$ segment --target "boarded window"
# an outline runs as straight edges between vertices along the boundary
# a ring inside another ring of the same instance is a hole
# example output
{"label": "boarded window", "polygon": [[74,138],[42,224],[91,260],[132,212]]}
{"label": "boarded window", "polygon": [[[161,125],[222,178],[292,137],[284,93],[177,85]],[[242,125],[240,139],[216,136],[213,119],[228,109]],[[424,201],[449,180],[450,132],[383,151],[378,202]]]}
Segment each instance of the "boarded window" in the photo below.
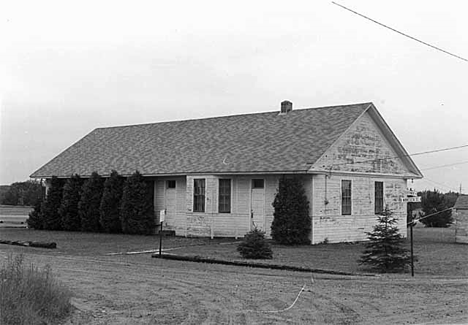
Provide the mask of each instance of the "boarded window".
{"label": "boarded window", "polygon": [[349,180],[342,180],[342,215],[351,215],[352,206],[351,203],[351,181]]}
{"label": "boarded window", "polygon": [[205,212],[205,179],[194,179],[194,184],[193,211],[196,212]]}
{"label": "boarded window", "polygon": [[252,188],[264,188],[264,179],[253,179],[252,182]]}
{"label": "boarded window", "polygon": [[176,181],[174,180],[167,180],[166,183],[166,188],[171,189],[175,189],[176,187]]}
{"label": "boarded window", "polygon": [[219,179],[219,197],[218,212],[221,213],[230,213],[231,211],[231,179]]}
{"label": "boarded window", "polygon": [[375,192],[374,196],[375,200],[375,214],[380,214],[383,212],[384,206],[383,208],[384,203],[383,188],[383,182],[375,182]]}

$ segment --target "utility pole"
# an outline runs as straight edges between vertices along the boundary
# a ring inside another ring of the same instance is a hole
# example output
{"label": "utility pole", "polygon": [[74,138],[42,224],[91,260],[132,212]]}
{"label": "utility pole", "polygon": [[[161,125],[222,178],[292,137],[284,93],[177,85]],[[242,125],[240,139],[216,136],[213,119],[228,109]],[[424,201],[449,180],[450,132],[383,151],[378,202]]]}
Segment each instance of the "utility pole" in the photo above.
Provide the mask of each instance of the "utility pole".
{"label": "utility pole", "polygon": [[414,261],[413,244],[413,230],[414,222],[411,222],[410,225],[410,233],[411,251],[411,276],[414,277]]}

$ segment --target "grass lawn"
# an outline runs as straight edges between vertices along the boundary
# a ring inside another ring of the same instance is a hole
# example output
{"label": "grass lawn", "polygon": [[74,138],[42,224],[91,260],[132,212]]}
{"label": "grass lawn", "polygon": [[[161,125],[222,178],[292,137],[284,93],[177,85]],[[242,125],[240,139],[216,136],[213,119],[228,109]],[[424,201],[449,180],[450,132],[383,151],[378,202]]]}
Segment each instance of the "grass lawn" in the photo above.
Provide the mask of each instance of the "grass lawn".
{"label": "grass lawn", "polygon": [[[414,279],[408,273],[373,276],[342,276],[198,263],[166,260],[151,258],[149,254],[127,255],[107,255],[110,253],[157,249],[159,241],[158,236],[140,236],[43,231],[23,229],[1,228],[0,239],[28,241],[55,241],[58,249],[44,249],[0,244],[0,260],[11,254],[25,254],[25,259],[39,265],[50,265],[53,272],[73,293],[72,304],[75,310],[66,324],[116,325],[133,324],[139,325],[160,324],[370,324],[468,324],[468,283],[467,279],[468,245],[454,244],[453,229],[415,228],[415,253],[419,256]],[[363,272],[356,261],[363,248],[363,244],[329,244],[323,245],[292,247],[273,245],[274,257],[269,263],[297,265],[320,269],[350,272]],[[173,253],[206,256],[233,260],[240,258],[236,250],[237,243],[232,239],[206,239],[166,237],[162,247]]]}
{"label": "grass lawn", "polygon": [[[0,239],[11,240],[57,242],[57,250],[46,250],[38,248],[26,248],[31,253],[89,256],[103,256],[108,254],[140,251],[155,250],[159,249],[159,236],[151,236],[50,231],[41,231],[29,229],[2,229],[0,233]],[[414,228],[414,251],[419,260],[415,265],[416,274],[447,276],[468,276],[468,245],[454,243],[454,230],[450,228]],[[272,243],[273,259],[269,260],[262,260],[263,263],[282,264],[317,269],[357,273],[366,271],[357,261],[364,248],[364,243],[323,244],[310,246],[285,246]],[[193,255],[230,260],[242,260],[236,249],[239,241],[227,238],[218,239],[173,237],[163,237],[163,249],[171,253],[181,255]],[[148,254],[141,257],[148,258]]]}

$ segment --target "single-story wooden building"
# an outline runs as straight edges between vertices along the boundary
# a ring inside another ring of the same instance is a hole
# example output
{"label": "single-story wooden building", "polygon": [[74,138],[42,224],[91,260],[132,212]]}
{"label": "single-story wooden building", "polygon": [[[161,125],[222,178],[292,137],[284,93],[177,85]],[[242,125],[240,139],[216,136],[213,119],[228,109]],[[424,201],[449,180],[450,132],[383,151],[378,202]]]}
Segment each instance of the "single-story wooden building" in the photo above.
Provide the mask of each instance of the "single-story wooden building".
{"label": "single-story wooden building", "polygon": [[468,195],[460,195],[457,200],[453,208],[454,213],[455,225],[454,223],[455,229],[455,241],[458,243],[463,243],[468,244]]}
{"label": "single-story wooden building", "polygon": [[156,219],[161,211],[165,211],[165,227],[183,236],[208,236],[241,237],[255,225],[269,233],[273,217],[272,203],[281,177],[300,177],[309,198],[312,221],[311,242],[347,242],[367,239],[364,232],[372,230],[377,215],[387,203],[400,219],[400,230],[406,236],[406,206],[407,180],[421,178],[422,174],[372,103],[301,109],[293,109],[291,101],[283,101],[280,110],[270,112],[148,124],[101,128],[96,129],[74,144],[31,175],[31,177],[49,179],[53,176],[68,178],[75,173],[87,178],[95,171],[106,177],[114,170],[127,177],[137,170],[154,184],[154,207]]}

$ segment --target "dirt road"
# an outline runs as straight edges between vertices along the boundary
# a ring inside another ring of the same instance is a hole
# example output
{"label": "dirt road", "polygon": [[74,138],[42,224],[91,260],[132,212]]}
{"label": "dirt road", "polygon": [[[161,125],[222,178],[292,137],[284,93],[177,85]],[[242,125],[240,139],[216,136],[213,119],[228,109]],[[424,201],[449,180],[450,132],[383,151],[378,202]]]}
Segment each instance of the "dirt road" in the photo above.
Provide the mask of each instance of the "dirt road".
{"label": "dirt road", "polygon": [[[412,279],[406,276],[355,277],[332,276],[239,267],[203,264],[153,259],[146,255],[103,257],[58,256],[35,254],[25,254],[27,259],[39,265],[49,264],[58,278],[71,288],[75,295],[73,302],[77,310],[67,324],[363,324],[468,323],[468,282],[466,278],[452,278],[448,279],[421,277]],[[9,251],[20,252],[21,247],[0,248],[0,256],[6,256]],[[283,311],[292,305],[300,292],[299,297],[291,309]]]}

